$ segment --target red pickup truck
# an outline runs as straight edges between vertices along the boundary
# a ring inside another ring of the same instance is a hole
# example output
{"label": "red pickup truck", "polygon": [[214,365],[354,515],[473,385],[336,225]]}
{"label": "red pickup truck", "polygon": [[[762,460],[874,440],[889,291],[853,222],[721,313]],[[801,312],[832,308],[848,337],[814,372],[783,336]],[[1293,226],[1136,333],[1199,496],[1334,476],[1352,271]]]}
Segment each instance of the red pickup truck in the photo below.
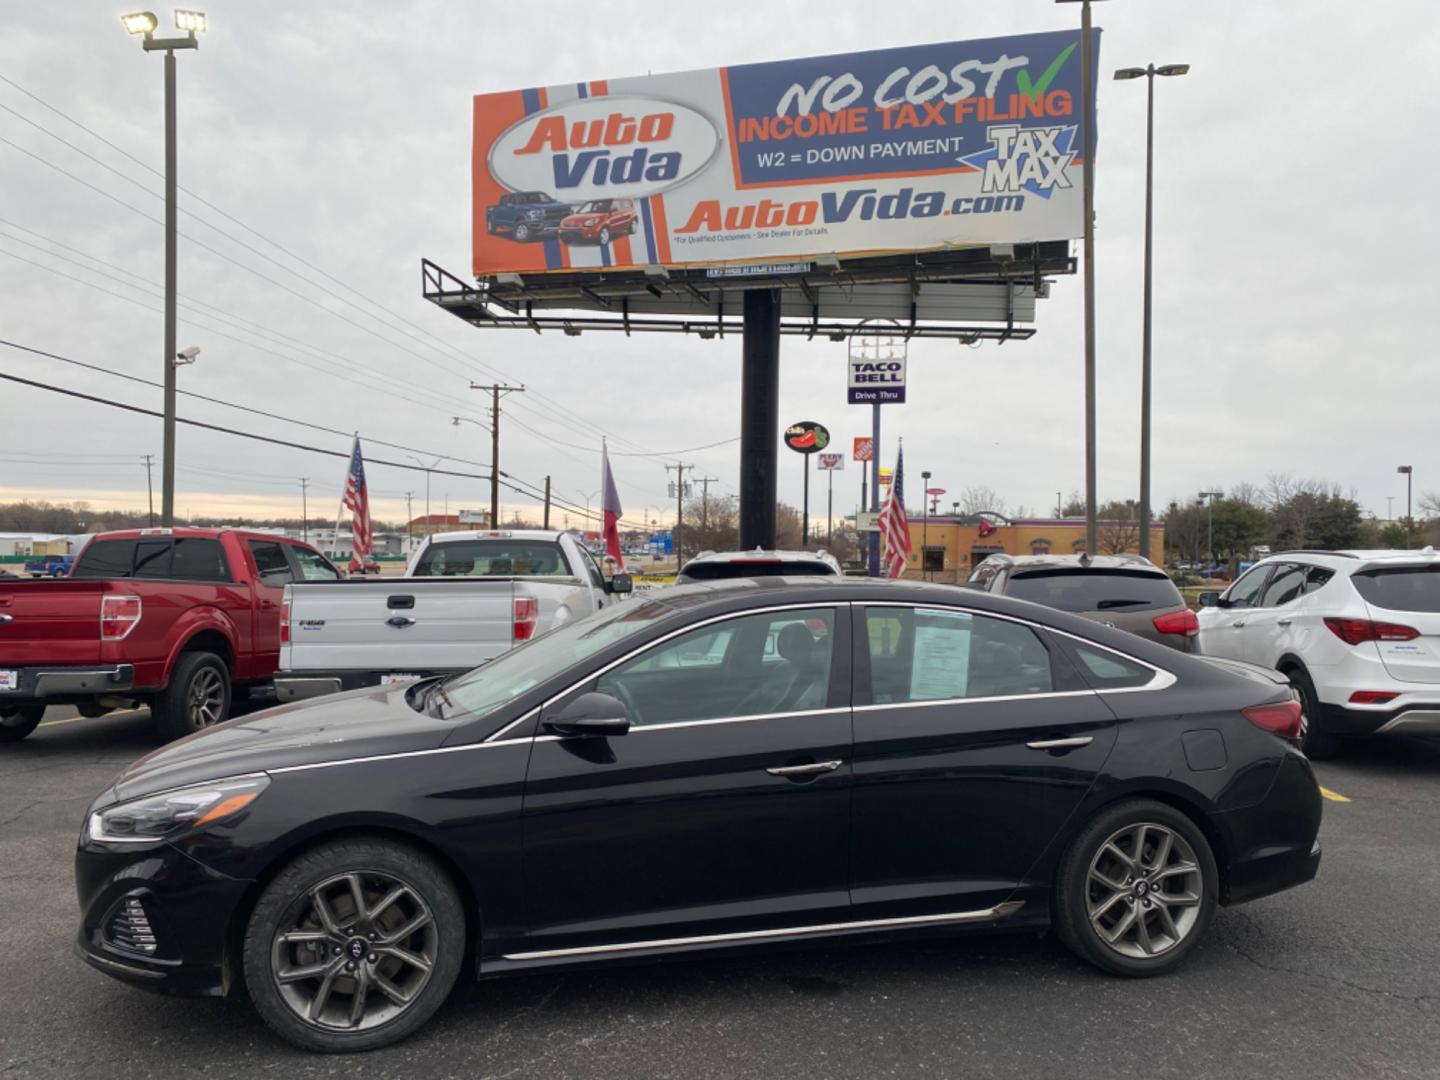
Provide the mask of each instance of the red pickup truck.
{"label": "red pickup truck", "polygon": [[149,704],[160,735],[171,740],[227,719],[233,697],[270,680],[278,665],[283,591],[286,583],[340,578],[340,572],[313,548],[282,536],[228,529],[175,528],[120,531],[96,535],[81,551],[69,576],[55,581],[0,581],[0,743],[22,740],[39,724],[47,705],[75,704],[83,715],[96,716],[133,704]]}

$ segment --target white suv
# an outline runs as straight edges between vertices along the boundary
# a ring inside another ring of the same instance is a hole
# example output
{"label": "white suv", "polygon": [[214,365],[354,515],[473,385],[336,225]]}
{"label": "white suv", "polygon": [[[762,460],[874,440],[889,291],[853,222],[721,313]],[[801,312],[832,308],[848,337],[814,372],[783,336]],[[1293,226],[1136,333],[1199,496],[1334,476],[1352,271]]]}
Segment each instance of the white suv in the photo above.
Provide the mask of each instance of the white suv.
{"label": "white suv", "polygon": [[1249,661],[1287,674],[1302,698],[1308,723],[1304,749],[1313,757],[1336,753],[1344,737],[1380,734],[1440,735],[1440,553],[1425,551],[1380,551],[1290,552],[1263,558],[1222,593],[1201,593],[1197,644],[1200,654]]}
{"label": "white suv", "polygon": [[745,577],[795,576],[842,576],[842,570],[837,560],[825,550],[807,551],[766,550],[758,548],[752,550],[725,552],[703,551],[683,566],[676,578],[677,585]]}

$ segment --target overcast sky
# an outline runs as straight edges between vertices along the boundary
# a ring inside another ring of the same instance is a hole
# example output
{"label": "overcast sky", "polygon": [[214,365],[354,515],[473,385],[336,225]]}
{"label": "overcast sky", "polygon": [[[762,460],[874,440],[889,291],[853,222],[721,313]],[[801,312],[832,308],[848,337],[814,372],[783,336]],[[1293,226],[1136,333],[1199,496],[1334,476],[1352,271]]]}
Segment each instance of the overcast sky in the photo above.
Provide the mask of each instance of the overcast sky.
{"label": "overcast sky", "polygon": [[[181,195],[181,344],[202,346],[200,362],[179,372],[182,388],[376,439],[488,463],[488,436],[451,415],[484,416],[467,380],[524,382],[529,392],[507,399],[501,468],[582,504],[598,487],[599,433],[609,432],[613,451],[664,451],[732,440],[739,433],[739,341],[591,334],[578,338],[474,330],[420,299],[421,257],[468,272],[471,95],[479,92],[917,43],[1071,28],[1079,8],[1037,0],[797,4],[737,0],[716,9],[678,3],[343,3],[210,0],[210,29],[198,52],[179,54],[180,183],[247,227]],[[1436,297],[1433,133],[1440,124],[1440,14],[1429,0],[1382,3],[1120,0],[1095,7],[1102,34],[1097,207],[1100,499],[1137,494],[1145,83],[1110,81],[1116,66],[1190,62],[1192,74],[1157,85],[1154,500],[1281,473],[1340,482],[1382,517],[1390,495],[1403,513],[1402,463],[1414,463],[1417,491],[1440,489],[1434,430],[1440,376],[1431,360]],[[149,379],[161,378],[163,246],[160,178],[45,109],[26,90],[157,169],[163,164],[162,62],[124,34],[114,2],[22,4],[9,0],[0,60],[0,110],[0,338]],[[908,468],[952,492],[982,484],[1036,513],[1083,484],[1082,290],[1080,277],[1059,279],[1031,340],[971,349],[920,341],[910,350],[910,404],[885,409],[884,464],[904,435]],[[0,496],[144,507],[144,454],[161,452],[159,421],[0,382]],[[339,499],[345,461],[181,427],[177,512],[299,513],[301,476],[311,478],[311,514]],[[869,408],[845,405],[843,345],[783,341],[781,417],[822,421],[842,445],[868,430]],[[159,390],[0,347],[0,371],[156,409]],[[619,455],[613,460],[627,519],[670,512],[663,458]],[[181,415],[342,451],[348,440],[181,397]],[[376,516],[402,519],[407,489],[422,513],[425,475],[372,464],[368,473]],[[435,475],[432,511],[488,505],[485,481]],[[728,495],[738,491],[738,446],[684,453]],[[782,449],[780,498],[799,503],[800,463]],[[853,507],[860,481],[851,464],[838,480],[836,509]],[[130,184],[30,125],[27,118],[132,177]],[[405,460],[403,452],[366,443],[371,457]],[[49,160],[126,207],[25,154]]]}

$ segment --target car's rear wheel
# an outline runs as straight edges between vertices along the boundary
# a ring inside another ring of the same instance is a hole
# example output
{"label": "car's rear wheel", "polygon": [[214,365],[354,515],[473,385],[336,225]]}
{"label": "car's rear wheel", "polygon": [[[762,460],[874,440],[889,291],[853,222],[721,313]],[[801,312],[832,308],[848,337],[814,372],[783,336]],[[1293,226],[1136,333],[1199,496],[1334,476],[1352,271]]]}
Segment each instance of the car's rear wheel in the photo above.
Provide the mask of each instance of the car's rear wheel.
{"label": "car's rear wheel", "polygon": [[182,654],[176,664],[167,687],[157,695],[152,705],[152,715],[162,737],[170,741],[205,729],[229,719],[231,696],[229,672],[222,658],[208,652],[199,651]]}
{"label": "car's rear wheel", "polygon": [[0,712],[0,743],[18,742],[26,737],[37,728],[43,717],[46,707],[41,706],[26,706],[16,709]]}
{"label": "car's rear wheel", "polygon": [[1170,806],[1150,800],[1128,800],[1102,811],[1077,836],[1063,859],[1056,882],[1054,902],[1055,929],[1063,942],[1078,956],[1113,974],[1150,977],[1176,968],[1200,941],[1213,915],[1218,889],[1218,875],[1213,853],[1202,832],[1187,816]]}
{"label": "car's rear wheel", "polygon": [[1301,747],[1308,757],[1315,759],[1333,758],[1343,750],[1343,741],[1338,735],[1318,729],[1321,722],[1321,706],[1312,681],[1304,669],[1294,668],[1284,672],[1299,697],[1302,709],[1302,732]]}
{"label": "car's rear wheel", "polygon": [[445,872],[428,857],[405,845],[381,839],[356,839],[326,844],[301,855],[278,874],[261,895],[249,919],[243,947],[244,974],[249,993],[259,1013],[278,1034],[308,1050],[351,1053],[399,1042],[422,1025],[444,1001],[463,964],[466,922],[459,894]]}

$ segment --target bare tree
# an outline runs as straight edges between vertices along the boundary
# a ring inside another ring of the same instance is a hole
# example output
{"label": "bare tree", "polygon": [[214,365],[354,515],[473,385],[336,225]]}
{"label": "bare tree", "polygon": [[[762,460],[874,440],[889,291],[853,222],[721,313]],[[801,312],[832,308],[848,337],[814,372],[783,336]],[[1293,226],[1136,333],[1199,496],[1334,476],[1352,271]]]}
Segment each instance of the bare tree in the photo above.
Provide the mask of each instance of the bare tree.
{"label": "bare tree", "polygon": [[959,503],[960,514],[970,516],[986,511],[1006,515],[1006,502],[994,489],[984,486],[972,486],[961,491],[955,501]]}

